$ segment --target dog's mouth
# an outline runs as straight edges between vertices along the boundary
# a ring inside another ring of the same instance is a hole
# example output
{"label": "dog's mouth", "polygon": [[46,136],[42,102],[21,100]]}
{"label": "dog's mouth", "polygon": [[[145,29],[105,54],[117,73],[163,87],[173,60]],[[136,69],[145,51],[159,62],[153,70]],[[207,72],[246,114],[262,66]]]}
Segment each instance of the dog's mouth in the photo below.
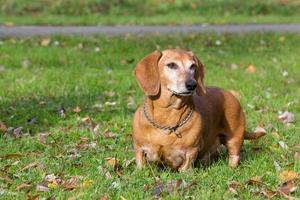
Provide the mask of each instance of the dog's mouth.
{"label": "dog's mouth", "polygon": [[193,95],[194,91],[182,92],[180,92],[180,93],[170,89],[168,90],[170,91],[174,94],[178,96],[189,96]]}

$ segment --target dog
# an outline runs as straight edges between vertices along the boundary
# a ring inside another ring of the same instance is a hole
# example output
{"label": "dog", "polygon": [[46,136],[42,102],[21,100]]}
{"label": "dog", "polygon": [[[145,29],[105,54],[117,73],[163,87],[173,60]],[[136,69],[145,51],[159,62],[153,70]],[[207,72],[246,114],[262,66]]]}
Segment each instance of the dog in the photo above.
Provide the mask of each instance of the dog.
{"label": "dog", "polygon": [[190,169],[197,158],[205,160],[216,154],[221,144],[225,145],[229,154],[229,167],[237,167],[239,163],[241,149],[244,139],[256,139],[264,135],[264,133],[250,133],[245,130],[245,115],[238,100],[228,91],[215,87],[206,87],[204,84],[204,66],[193,52],[176,49],[168,49],[161,52],[155,51],[151,53],[138,62],[134,70],[135,76],[140,87],[147,97],[141,106],[138,107],[134,115],[133,124],[133,143],[137,167],[142,168],[148,162],[157,162],[170,167],[175,170],[184,171]]}

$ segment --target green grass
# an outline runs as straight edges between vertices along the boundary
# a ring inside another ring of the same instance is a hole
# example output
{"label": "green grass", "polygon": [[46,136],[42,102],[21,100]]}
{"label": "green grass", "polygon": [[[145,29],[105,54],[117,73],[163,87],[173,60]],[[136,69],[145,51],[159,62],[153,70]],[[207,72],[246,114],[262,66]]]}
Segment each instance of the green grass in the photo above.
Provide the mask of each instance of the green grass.
{"label": "green grass", "polygon": [[[300,39],[299,35],[266,34],[232,35],[197,34],[183,35],[170,35],[111,37],[52,37],[49,46],[40,46],[42,38],[26,39],[8,39],[0,41],[0,120],[10,127],[23,127],[23,137],[17,138],[0,132],[0,199],[26,199],[31,196],[80,199],[98,199],[104,194],[113,199],[151,199],[155,184],[154,177],[159,177],[163,183],[181,179],[188,184],[195,182],[196,185],[178,194],[161,194],[166,199],[184,199],[193,196],[197,199],[263,199],[263,196],[254,195],[249,191],[263,187],[258,185],[237,189],[237,196],[227,191],[227,182],[237,181],[243,184],[252,177],[261,176],[264,183],[274,191],[281,183],[274,165],[275,160],[283,170],[293,170],[300,174],[300,162],[294,159],[294,153],[299,151],[299,121],[300,109],[299,105],[300,91],[299,87]],[[136,107],[142,100],[143,95],[133,77],[132,71],[136,62],[148,53],[158,48],[162,49],[176,47],[193,50],[206,66],[205,85],[213,85],[237,91],[241,94],[241,103],[246,113],[249,131],[259,125],[265,126],[269,134],[262,139],[252,143],[244,142],[241,165],[236,169],[230,169],[227,165],[226,152],[222,153],[220,160],[205,168],[198,164],[193,170],[183,173],[173,172],[167,169],[161,170],[152,165],[143,170],[137,170],[133,162],[128,167],[125,162],[133,158],[133,152],[131,134],[131,121]],[[36,192],[36,186],[43,181],[44,177],[52,173],[64,181],[75,175],[79,178],[76,190],[65,190],[63,186],[49,185],[50,192]],[[91,117],[94,122],[100,125],[100,135],[94,135],[91,131],[80,126],[80,119],[87,116]],[[287,110],[294,113],[297,121],[287,127],[277,120],[278,112]],[[121,172],[120,176],[105,162],[108,157],[117,158]],[[18,185],[27,181],[32,187],[27,190],[17,190]],[[246,73],[246,67],[251,64],[256,67],[256,72],[252,74]],[[107,138],[102,135],[107,130],[116,134],[116,138]],[[62,118],[57,111],[63,106],[66,110],[66,117]],[[22,157],[4,158],[3,156],[17,152]],[[285,142],[289,148],[283,150],[278,144],[279,140]],[[78,105],[82,111],[75,114],[72,110]],[[38,166],[23,169],[33,162]],[[43,142],[39,138],[43,133],[47,135]],[[272,136],[271,132],[278,132],[279,138]],[[299,188],[292,196],[300,196]],[[36,123],[28,123],[34,116]],[[112,178],[107,178],[107,171],[111,174]],[[283,76],[284,71],[288,72],[288,76]],[[85,145],[93,143],[95,147]]]}
{"label": "green grass", "polygon": [[145,1],[135,0],[112,0],[108,1],[94,0],[63,0],[34,0],[30,1],[24,0],[0,0],[0,24],[12,25],[13,24],[56,24],[54,25],[79,24],[83,25],[98,24],[190,24],[209,23],[213,24],[234,23],[299,23],[300,15],[300,0],[268,0],[264,1],[256,0],[251,1],[233,0],[194,0],[190,1],[178,0],[149,0]]}

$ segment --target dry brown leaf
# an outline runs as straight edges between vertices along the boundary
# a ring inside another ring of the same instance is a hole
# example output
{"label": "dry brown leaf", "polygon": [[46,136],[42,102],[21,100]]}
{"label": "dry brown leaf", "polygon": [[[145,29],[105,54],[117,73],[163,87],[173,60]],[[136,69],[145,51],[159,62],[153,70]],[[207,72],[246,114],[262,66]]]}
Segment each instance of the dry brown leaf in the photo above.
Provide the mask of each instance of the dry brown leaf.
{"label": "dry brown leaf", "polygon": [[13,183],[13,180],[8,176],[4,173],[0,171],[0,179],[4,180],[9,183]]}
{"label": "dry brown leaf", "polygon": [[81,110],[79,106],[76,106],[73,110],[73,112],[77,113],[81,112]]}
{"label": "dry brown leaf", "polygon": [[113,168],[115,168],[117,164],[117,159],[113,157],[107,157],[109,158],[105,158],[106,162],[107,165]]}
{"label": "dry brown leaf", "polygon": [[10,154],[0,155],[0,159],[6,159],[17,158],[22,157],[25,155],[18,153],[12,153]]}
{"label": "dry brown leaf", "polygon": [[100,200],[109,200],[110,199],[109,196],[106,195],[102,195],[100,198]]}
{"label": "dry brown leaf", "polygon": [[286,170],[282,171],[279,175],[279,177],[280,181],[285,182],[293,181],[297,179],[298,179],[298,175],[295,171],[291,170]]}
{"label": "dry brown leaf", "polygon": [[182,178],[177,180],[172,180],[165,184],[159,184],[155,187],[154,188],[152,192],[152,195],[156,197],[160,196],[163,192],[167,192],[168,194],[172,195],[177,193],[178,195],[179,190],[184,190],[185,186],[184,186]]}
{"label": "dry brown leaf", "polygon": [[36,189],[36,191],[41,192],[48,192],[50,189],[46,186],[41,184],[37,184]]}
{"label": "dry brown leaf", "polygon": [[50,38],[45,38],[43,39],[42,39],[40,43],[42,47],[43,46],[48,46],[50,44],[51,40]]}
{"label": "dry brown leaf", "polygon": [[244,186],[242,184],[236,181],[232,181],[227,184],[228,186],[228,190],[230,193],[237,194],[237,189],[241,188]]}
{"label": "dry brown leaf", "polygon": [[70,178],[63,183],[63,185],[62,185],[65,190],[72,190],[76,188],[77,188],[78,184],[78,177],[72,177]]}
{"label": "dry brown leaf", "polygon": [[261,176],[257,176],[250,178],[247,182],[246,180],[246,184],[249,185],[258,185],[256,184],[260,185],[263,184],[261,178]]}
{"label": "dry brown leaf", "polygon": [[300,160],[300,152],[295,152],[294,157],[295,160]]}
{"label": "dry brown leaf", "polygon": [[115,92],[111,91],[105,91],[103,94],[108,97],[114,97],[115,96]]}
{"label": "dry brown leaf", "polygon": [[39,163],[37,162],[33,162],[31,163],[30,163],[24,167],[20,170],[21,172],[31,168],[37,167]]}
{"label": "dry brown leaf", "polygon": [[294,114],[290,112],[286,111],[285,112],[280,114],[279,116],[278,114],[278,120],[285,124],[293,123],[294,121]]}
{"label": "dry brown leaf", "polygon": [[129,160],[126,160],[124,165],[126,169],[129,165],[131,165],[135,160],[135,158],[133,158]]}
{"label": "dry brown leaf", "polygon": [[0,131],[5,132],[7,131],[7,127],[4,122],[0,121]]}
{"label": "dry brown leaf", "polygon": [[278,188],[277,191],[281,194],[287,195],[293,192],[297,189],[296,185],[293,181],[289,181],[285,183]]}
{"label": "dry brown leaf", "polygon": [[19,128],[15,128],[13,131],[13,135],[15,138],[19,138],[22,137],[23,133],[22,129],[23,131],[23,127],[17,127]]}
{"label": "dry brown leaf", "polygon": [[115,138],[116,136],[116,134],[110,131],[106,130],[103,134],[104,137],[107,138]]}
{"label": "dry brown leaf", "polygon": [[267,133],[265,129],[263,127],[257,126],[253,132],[256,133]]}
{"label": "dry brown leaf", "polygon": [[18,186],[16,188],[17,191],[22,190],[29,190],[33,187],[32,186],[30,182],[26,182],[22,183]]}
{"label": "dry brown leaf", "polygon": [[[39,200],[38,196],[39,198],[39,196],[40,195],[36,194],[32,196],[29,194],[28,193],[27,200]],[[52,199],[51,198],[51,200],[52,200]]]}
{"label": "dry brown leaf", "polygon": [[105,174],[105,177],[109,180],[113,179],[113,178],[110,172],[108,170]]}
{"label": "dry brown leaf", "polygon": [[256,67],[254,65],[250,64],[247,68],[246,71],[249,73],[255,73],[256,71]]}

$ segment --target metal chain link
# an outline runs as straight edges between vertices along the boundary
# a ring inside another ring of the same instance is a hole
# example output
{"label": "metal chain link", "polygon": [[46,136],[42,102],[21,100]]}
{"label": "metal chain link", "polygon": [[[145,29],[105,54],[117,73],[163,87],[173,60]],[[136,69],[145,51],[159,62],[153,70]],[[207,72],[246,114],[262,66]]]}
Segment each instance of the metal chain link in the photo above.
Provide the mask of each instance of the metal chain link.
{"label": "metal chain link", "polygon": [[177,137],[181,138],[182,136],[180,132],[177,129],[182,126],[189,120],[192,115],[193,111],[193,109],[191,108],[187,115],[177,124],[174,126],[163,126],[156,123],[150,116],[147,110],[146,102],[145,104],[144,102],[143,108],[144,114],[146,118],[152,126],[153,126],[158,129],[164,130],[168,130],[174,133]]}

